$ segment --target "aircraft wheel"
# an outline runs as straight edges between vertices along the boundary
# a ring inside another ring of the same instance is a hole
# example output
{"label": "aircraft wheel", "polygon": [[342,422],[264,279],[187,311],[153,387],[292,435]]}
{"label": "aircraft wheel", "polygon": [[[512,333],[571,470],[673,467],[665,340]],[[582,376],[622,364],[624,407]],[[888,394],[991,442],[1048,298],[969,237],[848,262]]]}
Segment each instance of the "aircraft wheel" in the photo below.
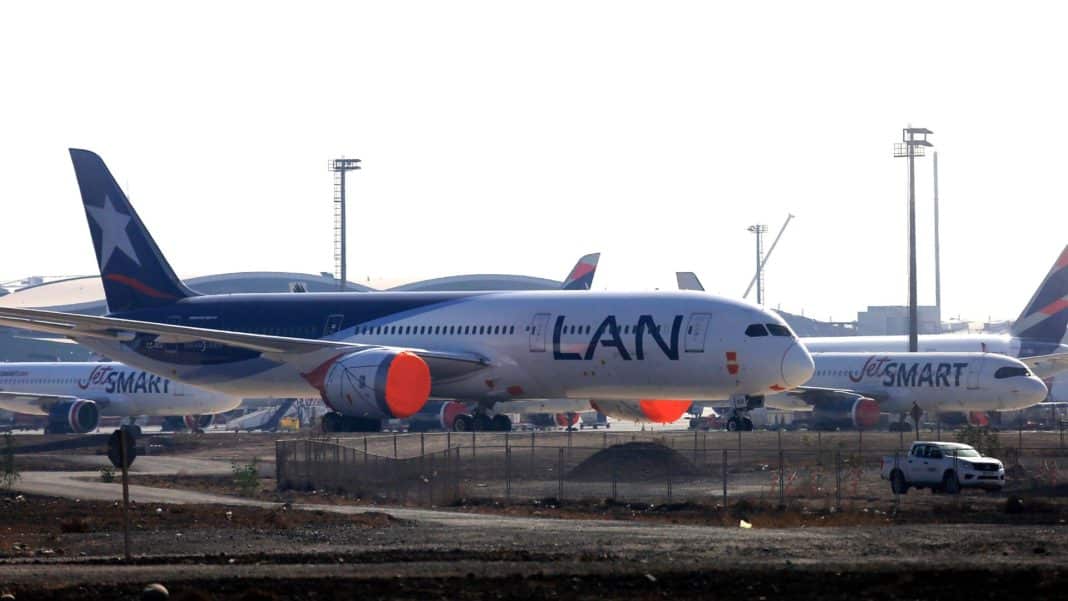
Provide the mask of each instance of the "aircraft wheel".
{"label": "aircraft wheel", "polygon": [[340,432],[342,427],[342,420],[340,415],[334,412],[332,412],[324,415],[321,422],[322,431],[325,433],[329,433]]}
{"label": "aircraft wheel", "polygon": [[456,417],[453,423],[452,430],[455,432],[468,432],[474,430],[474,422],[472,416],[465,414],[463,414]]}
{"label": "aircraft wheel", "polygon": [[753,431],[754,425],[751,419],[747,418],[742,418],[742,429],[745,431]]}
{"label": "aircraft wheel", "polygon": [[730,417],[727,421],[726,425],[727,431],[731,432],[735,432],[740,430],[741,425],[737,417]]}
{"label": "aircraft wheel", "polygon": [[474,422],[474,431],[492,431],[494,425],[492,420],[489,416],[480,413],[475,415],[473,418]]}
{"label": "aircraft wheel", "polygon": [[493,431],[504,432],[510,432],[512,429],[512,421],[507,415],[499,414],[494,416],[491,421],[492,429]]}

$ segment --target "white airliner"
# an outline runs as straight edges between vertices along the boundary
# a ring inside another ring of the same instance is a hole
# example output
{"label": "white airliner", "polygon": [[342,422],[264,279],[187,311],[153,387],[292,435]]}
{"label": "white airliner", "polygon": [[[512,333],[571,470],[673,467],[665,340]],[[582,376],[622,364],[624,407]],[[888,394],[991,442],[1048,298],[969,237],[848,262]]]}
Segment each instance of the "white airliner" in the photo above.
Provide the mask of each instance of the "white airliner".
{"label": "white airliner", "polygon": [[[1051,382],[1055,375],[1068,369],[1068,346],[1062,344],[1068,322],[1068,247],[1066,247],[1012,327],[1012,335],[968,334],[945,334],[919,336],[920,358],[930,353],[978,354],[987,356],[991,365],[1018,357],[1020,363],[1012,367],[1028,369],[1028,378],[1036,377]],[[842,372],[841,362],[863,363],[879,353],[880,357],[907,356],[908,341],[906,336],[802,337],[802,341],[813,354],[817,373]],[[1039,403],[1042,399],[1028,403],[1023,401],[1034,397],[1029,393],[1024,393],[1014,402],[1006,402],[1004,408],[991,407],[983,391],[966,388],[943,402],[931,400],[920,402],[924,395],[912,398],[921,408],[942,413],[957,411],[971,413],[993,410],[1017,409]],[[745,415],[747,410],[760,406],[767,398],[735,396],[729,400],[733,415],[728,421],[728,428],[749,429],[752,423]],[[913,405],[905,399],[910,398],[899,390],[897,395],[885,395],[888,402],[879,404],[882,412],[897,413],[902,421]],[[680,289],[704,290],[699,280],[693,272],[677,272],[677,278]],[[835,408],[833,412],[841,415],[842,401],[834,403],[824,398],[822,405]],[[809,392],[804,395],[811,410],[820,392]],[[794,396],[792,402],[778,401],[784,405],[796,405],[802,397]],[[836,386],[851,390],[849,382],[838,382]],[[750,335],[768,335],[755,328]],[[835,366],[823,366],[824,361],[833,361]],[[974,359],[959,358],[974,365]]]}
{"label": "white airliner", "polygon": [[[65,335],[100,353],[172,379],[241,397],[304,397],[318,393],[333,411],[323,422],[327,430],[378,430],[381,419],[411,417],[431,398],[472,401],[487,413],[497,404],[520,399],[555,398],[599,399],[658,410],[664,404],[689,404],[689,399],[761,394],[802,385],[813,373],[813,360],[779,316],[750,304],[693,292],[619,293],[596,292],[328,293],[199,295],[180,282],[101,159],[89,151],[71,150],[110,313],[100,317],[27,309],[0,309],[0,325]],[[782,334],[758,338],[744,335],[751,324],[773,324]]]}
{"label": "white airliner", "polygon": [[229,395],[186,385],[182,382],[113,362],[100,363],[0,363],[0,408],[17,413],[48,416],[47,433],[86,433],[96,429],[101,416],[127,417],[148,416],[184,416],[187,427],[197,429],[205,427],[213,415],[239,407],[240,399]]}
{"label": "white airliner", "polygon": [[1047,395],[1047,386],[1016,358],[991,353],[813,353],[816,369],[812,379],[802,387],[786,392],[765,396],[764,404],[769,408],[812,412],[814,425],[824,428],[849,427],[868,429],[877,425],[881,413],[902,415],[910,412],[915,405],[929,413],[1005,411],[1025,408],[1040,403]]}

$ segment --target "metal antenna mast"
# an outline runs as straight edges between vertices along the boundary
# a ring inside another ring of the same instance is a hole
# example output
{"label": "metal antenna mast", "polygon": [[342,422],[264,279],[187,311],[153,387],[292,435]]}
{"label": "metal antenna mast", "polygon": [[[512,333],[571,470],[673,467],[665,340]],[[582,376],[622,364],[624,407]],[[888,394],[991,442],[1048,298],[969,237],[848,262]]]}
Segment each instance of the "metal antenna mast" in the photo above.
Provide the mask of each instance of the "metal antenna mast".
{"label": "metal antenna mast", "polygon": [[346,248],[346,172],[360,169],[360,159],[348,159],[342,158],[329,161],[329,170],[334,173],[334,244],[335,276],[339,283],[339,290],[345,291],[347,284]]}
{"label": "metal antenna mast", "polygon": [[938,153],[936,150],[933,154],[934,215],[934,240],[935,262],[935,302],[938,331],[940,334],[942,329],[940,264],[940,249],[939,202],[938,179]]}
{"label": "metal antenna mast", "polygon": [[915,181],[914,158],[924,156],[924,148],[932,146],[926,138],[932,131],[925,128],[918,128],[908,127],[903,129],[902,143],[895,144],[894,157],[908,157],[908,240],[909,262],[908,276],[909,298],[909,352],[918,352],[918,310],[915,207]]}
{"label": "metal antenna mast", "polygon": [[755,277],[756,283],[756,300],[757,304],[763,306],[764,302],[764,290],[763,265],[764,261],[763,248],[763,236],[768,230],[767,226],[762,224],[758,224],[747,227],[747,230],[756,235],[756,273]]}
{"label": "metal antenna mast", "polygon": [[[788,216],[768,250],[760,264],[758,271],[759,274],[763,274],[766,265],[777,245],[786,228],[790,222],[795,216],[789,213]],[[754,276],[742,297],[747,298],[754,285],[757,281],[757,276],[755,273]]]}

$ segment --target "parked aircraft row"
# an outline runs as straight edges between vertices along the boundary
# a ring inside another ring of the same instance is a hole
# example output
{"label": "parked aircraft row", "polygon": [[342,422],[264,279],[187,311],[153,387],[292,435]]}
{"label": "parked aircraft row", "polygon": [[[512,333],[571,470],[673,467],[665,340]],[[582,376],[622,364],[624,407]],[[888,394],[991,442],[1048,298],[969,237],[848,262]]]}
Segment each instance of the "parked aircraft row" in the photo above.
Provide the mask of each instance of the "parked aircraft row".
{"label": "parked aircraft row", "polygon": [[[381,420],[414,416],[431,400],[460,399],[472,405],[472,426],[507,428],[501,412],[525,405],[549,412],[570,412],[593,406],[606,415],[652,421],[675,421],[698,399],[727,399],[735,410],[734,427],[746,427],[745,410],[766,402],[844,416],[861,426],[880,412],[903,412],[910,404],[968,402],[1006,408],[1037,402],[1046,394],[1045,385],[1019,360],[984,350],[1035,358],[1032,366],[1062,369],[1060,339],[1068,323],[1067,250],[1019,321],[1014,336],[980,348],[951,348],[935,355],[885,352],[879,347],[897,342],[877,339],[859,353],[835,344],[856,344],[856,339],[810,340],[816,359],[777,314],[757,306],[696,291],[625,293],[588,291],[593,268],[574,275],[580,291],[423,293],[419,292],[303,293],[200,295],[180,281],[100,157],[86,150],[71,150],[110,313],[102,317],[29,309],[0,309],[0,325],[67,336],[97,352],[174,383],[200,387],[227,398],[320,396],[332,410],[323,421],[326,430],[377,430]],[[939,336],[941,346],[964,345]],[[1056,343],[1045,341],[1059,327]]]}

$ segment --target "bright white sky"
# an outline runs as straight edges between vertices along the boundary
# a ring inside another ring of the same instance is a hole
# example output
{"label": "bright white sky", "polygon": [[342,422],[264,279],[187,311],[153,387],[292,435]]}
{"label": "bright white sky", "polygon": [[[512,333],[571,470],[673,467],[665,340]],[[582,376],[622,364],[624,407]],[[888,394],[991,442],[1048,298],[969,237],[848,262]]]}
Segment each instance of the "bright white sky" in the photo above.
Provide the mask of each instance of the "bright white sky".
{"label": "bright white sky", "polygon": [[[950,2],[836,3],[568,2],[173,3],[5,3],[1,9],[0,198],[7,209],[0,244],[0,281],[28,275],[93,273],[96,265],[66,148],[85,147],[102,154],[181,277],[245,270],[332,271],[331,157],[363,158],[365,170],[350,176],[350,278],[408,278],[494,271],[561,278],[579,254],[602,251],[596,289],[673,288],[675,270],[696,270],[712,292],[740,296],[754,271],[752,223],[768,223],[772,237],[789,212],[796,214],[767,270],[768,304],[819,318],[853,319],[866,304],[900,304],[906,300],[906,164],[891,153],[905,124],[929,127],[940,152],[944,315],[976,319],[1015,317],[1065,244],[1068,149],[1065,12],[1058,4]],[[933,302],[930,158],[918,163],[922,302]]]}

